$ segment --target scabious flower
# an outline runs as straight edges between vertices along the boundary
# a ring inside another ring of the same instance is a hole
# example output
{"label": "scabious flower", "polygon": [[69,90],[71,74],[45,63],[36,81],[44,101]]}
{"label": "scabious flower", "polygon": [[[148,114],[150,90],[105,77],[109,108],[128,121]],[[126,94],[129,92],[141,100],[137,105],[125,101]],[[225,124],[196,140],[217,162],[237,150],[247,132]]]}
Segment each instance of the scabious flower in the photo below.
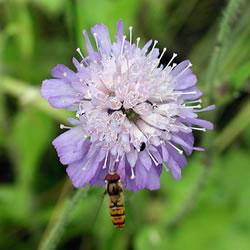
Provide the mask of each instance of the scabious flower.
{"label": "scabious flower", "polygon": [[165,47],[161,54],[156,46],[158,41],[148,41],[142,48],[139,44],[141,38],[137,38],[133,43],[132,27],[129,27],[129,36],[127,40],[123,30],[123,22],[119,19],[117,26],[116,41],[112,43],[106,25],[98,24],[91,28],[91,32],[95,41],[96,50],[92,45],[87,32],[83,30],[88,55],[84,57],[79,48],[77,50],[81,57],[80,62],[73,57],[73,63],[76,68],[75,72],[63,65],[57,65],[52,71],[53,79],[43,81],[41,92],[53,108],[65,108],[71,111],[75,111],[77,119],[69,118],[72,127],[61,127],[69,129],[52,141],[62,164],[67,165],[67,172],[74,186],[78,188],[82,187],[86,184],[95,185],[105,185],[104,179],[108,172],[115,171],[120,175],[123,186],[128,189],[134,191],[145,188],[152,190],[160,188],[160,176],[163,168],[170,172],[175,179],[181,178],[181,170],[187,164],[185,154],[190,155],[193,150],[204,150],[194,146],[193,130],[205,131],[207,129],[212,129],[213,125],[209,122],[198,118],[197,113],[213,109],[214,105],[201,109],[201,91],[195,86],[197,79],[191,70],[191,63],[187,60],[176,65],[173,60],[178,55],[174,53],[167,65],[161,65],[160,61],[166,51]]}

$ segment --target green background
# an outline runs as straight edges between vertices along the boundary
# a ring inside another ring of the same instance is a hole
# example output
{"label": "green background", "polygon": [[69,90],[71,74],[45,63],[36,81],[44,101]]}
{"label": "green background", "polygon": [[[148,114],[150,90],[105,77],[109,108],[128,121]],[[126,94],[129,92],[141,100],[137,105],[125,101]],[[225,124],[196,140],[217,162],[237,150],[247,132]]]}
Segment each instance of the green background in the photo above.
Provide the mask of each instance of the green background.
{"label": "green background", "polygon": [[[193,250],[250,250],[250,102],[249,98],[250,54],[250,1],[231,1],[228,8],[228,1],[208,0],[67,0],[0,0],[0,249],[53,249],[55,242],[59,250],[108,249],[125,249],[146,250],[150,249]],[[153,192],[145,190],[135,193],[125,192],[126,211],[127,215],[125,230],[117,230],[113,228],[108,211],[106,197],[103,202],[103,188],[94,188],[82,191],[71,200],[75,192],[67,179],[65,168],[59,163],[51,142],[60,132],[59,126],[70,114],[64,111],[52,109],[40,96],[39,88],[43,79],[49,78],[52,67],[61,62],[72,68],[71,59],[78,56],[75,50],[78,46],[85,50],[81,29],[87,29],[101,21],[109,27],[112,38],[115,34],[116,22],[119,18],[123,18],[127,32],[130,25],[134,26],[134,36],[140,36],[142,40],[157,39],[159,48],[169,48],[162,62],[167,63],[173,52],[179,53],[176,62],[189,58],[193,64],[193,69],[199,78],[198,86],[204,93],[204,105],[216,103],[217,109],[200,116],[215,122],[215,130],[207,133],[196,133],[196,145],[206,146],[207,151],[203,153],[195,152],[188,160],[188,166],[183,171],[183,179],[175,182],[169,173],[163,173],[161,179],[161,189]],[[52,236],[54,242],[49,242]]]}

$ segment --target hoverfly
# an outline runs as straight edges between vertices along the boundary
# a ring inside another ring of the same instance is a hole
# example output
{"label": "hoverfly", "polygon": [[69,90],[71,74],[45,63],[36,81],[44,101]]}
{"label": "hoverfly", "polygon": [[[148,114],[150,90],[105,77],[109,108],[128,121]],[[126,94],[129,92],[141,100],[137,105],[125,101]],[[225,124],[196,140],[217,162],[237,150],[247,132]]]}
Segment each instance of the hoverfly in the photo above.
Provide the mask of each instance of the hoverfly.
{"label": "hoverfly", "polygon": [[125,224],[125,210],[123,198],[123,190],[120,181],[120,176],[115,172],[111,172],[106,175],[105,179],[106,185],[106,189],[105,194],[106,192],[109,196],[109,207],[110,213],[114,227],[119,228],[123,228]]}

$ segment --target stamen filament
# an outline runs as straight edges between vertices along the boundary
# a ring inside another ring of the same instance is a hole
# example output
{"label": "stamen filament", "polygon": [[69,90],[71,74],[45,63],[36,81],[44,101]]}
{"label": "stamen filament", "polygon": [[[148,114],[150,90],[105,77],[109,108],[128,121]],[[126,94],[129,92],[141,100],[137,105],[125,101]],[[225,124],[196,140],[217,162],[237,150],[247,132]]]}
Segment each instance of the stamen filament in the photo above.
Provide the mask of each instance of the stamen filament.
{"label": "stamen filament", "polygon": [[122,41],[121,50],[120,55],[124,54],[123,53],[124,45],[126,38],[126,36],[124,34]]}
{"label": "stamen filament", "polygon": [[197,108],[201,108],[201,107],[200,103],[199,105],[189,106],[181,106],[181,108],[194,108],[192,109]]}
{"label": "stamen filament", "polygon": [[97,38],[97,34],[95,33],[93,33],[94,38],[96,45],[98,52],[99,50],[99,46]]}
{"label": "stamen filament", "polygon": [[139,36],[136,40],[137,44],[136,42],[136,47],[138,48],[140,40],[140,38]]}
{"label": "stamen filament", "polygon": [[190,63],[174,78],[176,78],[180,77],[182,74],[183,76],[183,74],[186,70],[192,66],[192,64]]}
{"label": "stamen filament", "polygon": [[207,130],[205,128],[195,127],[190,127],[192,130],[203,131],[205,132]]}
{"label": "stamen filament", "polygon": [[186,103],[184,104],[189,104],[198,103],[202,103],[202,100],[200,99],[197,100],[184,102]]}
{"label": "stamen filament", "polygon": [[165,48],[164,48],[158,60],[160,61],[165,53],[167,49]]}
{"label": "stamen filament", "polygon": [[[174,59],[175,57],[176,59],[177,55],[176,53],[173,53],[173,55],[169,62],[168,63],[166,67],[168,67]],[[173,63],[173,65],[174,65],[174,64]]]}
{"label": "stamen filament", "polygon": [[107,162],[108,154],[109,152],[107,150],[105,157],[104,163],[102,168],[105,169],[106,169],[107,165],[106,167],[107,164]]}
{"label": "stamen filament", "polygon": [[133,27],[131,26],[129,27],[130,39],[130,46],[132,43],[132,33]]}
{"label": "stamen filament", "polygon": [[129,178],[134,179],[135,178],[134,167],[131,167],[131,177]]}
{"label": "stamen filament", "polygon": [[155,40],[152,48],[149,54],[149,57],[151,55],[155,47],[158,42],[159,41]]}
{"label": "stamen filament", "polygon": [[183,150],[180,149],[173,144],[169,141],[167,143],[173,147],[174,149],[178,151],[178,153],[182,155],[183,154]]}
{"label": "stamen filament", "polygon": [[60,124],[60,129],[71,129],[71,127],[67,126],[63,125],[65,124]]}
{"label": "stamen filament", "polygon": [[77,48],[76,50],[81,57],[83,60],[84,58],[84,57],[82,53],[80,48]]}
{"label": "stamen filament", "polygon": [[159,164],[159,163],[153,156],[147,148],[147,151],[150,157],[156,166],[160,165]]}

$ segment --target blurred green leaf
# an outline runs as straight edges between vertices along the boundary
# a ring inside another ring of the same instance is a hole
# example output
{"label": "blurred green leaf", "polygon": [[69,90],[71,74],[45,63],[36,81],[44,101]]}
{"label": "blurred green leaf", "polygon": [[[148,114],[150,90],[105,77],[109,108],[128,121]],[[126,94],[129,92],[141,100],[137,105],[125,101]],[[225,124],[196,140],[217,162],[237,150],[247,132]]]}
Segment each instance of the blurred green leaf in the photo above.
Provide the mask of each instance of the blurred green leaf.
{"label": "blurred green leaf", "polygon": [[232,87],[238,90],[242,89],[244,86],[244,84],[247,84],[247,80],[250,76],[250,61],[248,62],[247,62],[243,65],[236,71],[232,73],[231,79]]}
{"label": "blurred green leaf", "polygon": [[13,148],[12,155],[16,164],[17,172],[17,177],[19,184],[23,187],[29,187],[35,180],[37,175],[39,177],[38,168],[38,164],[41,157],[47,147],[51,141],[54,128],[52,121],[44,114],[36,109],[28,107],[16,115],[13,125],[13,128],[10,139],[11,148]]}
{"label": "blurred green leaf", "polygon": [[32,18],[30,13],[29,10],[24,2],[15,3],[10,1],[7,6],[8,10],[9,24],[11,28],[12,31],[14,26],[15,33],[12,35],[14,36],[16,40],[16,44],[19,49],[21,57],[22,57],[27,60],[30,60],[32,55],[34,51],[34,34],[32,22]]}
{"label": "blurred green leaf", "polygon": [[138,250],[150,250],[155,249],[159,250],[172,249],[170,242],[170,236],[163,230],[158,227],[154,226],[143,226],[136,236],[134,240],[135,249]]}
{"label": "blurred green leaf", "polygon": [[[38,6],[42,8],[47,12],[52,14],[56,14],[63,10],[63,8],[65,4],[65,0],[52,0],[54,1],[48,0],[30,0],[28,1],[32,2]],[[73,0],[69,0],[71,1]]]}
{"label": "blurred green leaf", "polygon": [[26,224],[25,220],[27,220],[30,216],[32,204],[32,198],[29,193],[23,190],[18,186],[0,186],[0,223],[2,222],[6,222],[10,221],[15,223],[19,223]]}

